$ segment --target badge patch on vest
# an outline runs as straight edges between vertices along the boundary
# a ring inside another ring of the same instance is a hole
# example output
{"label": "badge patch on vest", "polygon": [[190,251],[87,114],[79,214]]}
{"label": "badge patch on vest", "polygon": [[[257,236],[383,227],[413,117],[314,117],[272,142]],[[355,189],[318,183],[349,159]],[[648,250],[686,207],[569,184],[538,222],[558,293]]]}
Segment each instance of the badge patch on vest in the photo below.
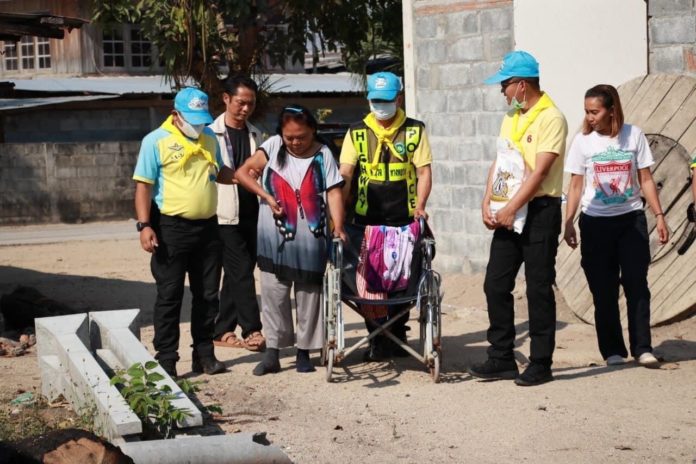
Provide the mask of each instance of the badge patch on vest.
{"label": "badge patch on vest", "polygon": [[403,155],[405,152],[405,147],[403,143],[399,142],[399,143],[394,144],[394,146],[398,154]]}

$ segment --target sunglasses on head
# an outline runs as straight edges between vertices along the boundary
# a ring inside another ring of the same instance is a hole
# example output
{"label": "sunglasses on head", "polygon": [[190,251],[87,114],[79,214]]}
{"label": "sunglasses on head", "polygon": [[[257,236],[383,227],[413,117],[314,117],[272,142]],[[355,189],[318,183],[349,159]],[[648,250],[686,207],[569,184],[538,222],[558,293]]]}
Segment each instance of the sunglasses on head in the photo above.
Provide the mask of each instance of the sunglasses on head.
{"label": "sunglasses on head", "polygon": [[301,108],[296,107],[292,106],[288,106],[283,108],[283,112],[295,113],[296,114],[304,113],[304,110]]}

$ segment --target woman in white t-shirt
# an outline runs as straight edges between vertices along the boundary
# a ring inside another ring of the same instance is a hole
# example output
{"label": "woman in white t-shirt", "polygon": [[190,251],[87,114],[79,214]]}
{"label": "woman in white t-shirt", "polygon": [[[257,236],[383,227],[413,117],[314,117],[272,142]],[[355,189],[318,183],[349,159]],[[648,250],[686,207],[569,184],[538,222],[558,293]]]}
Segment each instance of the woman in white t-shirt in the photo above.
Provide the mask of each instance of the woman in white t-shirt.
{"label": "woman in white t-shirt", "polygon": [[640,364],[650,367],[660,364],[652,353],[650,326],[650,295],[647,278],[650,261],[649,238],[641,191],[657,220],[656,227],[660,243],[666,243],[669,235],[650,167],[654,162],[646,137],[638,127],[625,124],[618,91],[612,85],[596,85],[585,93],[585,116],[582,132],[575,137],[566,158],[565,171],[571,174],[567,203],[564,239],[570,247],[577,248],[578,242],[573,221],[580,203],[582,208],[579,220],[580,235],[581,263],[592,294],[595,308],[595,324],[600,352],[608,365],[624,364],[628,354],[623,337],[619,311],[619,283],[623,286],[627,304],[630,353]]}
{"label": "woman in white t-shirt", "polygon": [[[263,360],[253,369],[254,376],[280,372],[279,349],[290,346],[297,345],[296,370],[303,373],[314,371],[309,351],[323,347],[323,330],[320,306],[320,298],[330,236],[326,217],[332,218],[333,235],[345,241],[346,237],[343,229],[344,210],[341,189],[343,181],[330,148],[317,137],[317,121],[307,108],[297,105],[284,107],[279,116],[277,134],[264,142],[236,173],[236,178],[243,187],[261,198],[258,221],[257,260],[260,272],[261,290],[261,312],[267,347]],[[295,335],[291,306],[291,290],[294,290],[297,326]],[[248,173],[263,172],[260,184]]]}

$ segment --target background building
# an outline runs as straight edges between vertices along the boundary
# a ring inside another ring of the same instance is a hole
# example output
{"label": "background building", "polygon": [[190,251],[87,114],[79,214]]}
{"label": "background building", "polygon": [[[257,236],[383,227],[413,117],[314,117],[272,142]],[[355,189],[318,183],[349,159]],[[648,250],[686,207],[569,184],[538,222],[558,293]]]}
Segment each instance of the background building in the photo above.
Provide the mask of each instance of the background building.
{"label": "background building", "polygon": [[[505,105],[498,86],[484,86],[482,81],[497,70],[505,54],[515,49],[530,51],[540,62],[542,88],[554,99],[568,119],[570,136],[574,135],[583,117],[582,97],[586,89],[598,83],[608,83],[618,86],[644,74],[667,73],[696,76],[696,7],[693,0],[488,0],[403,0],[407,111],[426,121],[432,141],[434,156],[434,190],[429,204],[438,240],[438,266],[449,271],[477,272],[486,268],[491,233],[482,225],[480,208],[487,170],[495,156],[495,142]],[[683,146],[689,154],[696,150],[695,146]]]}
{"label": "background building", "polygon": [[[164,79],[156,48],[143,37],[136,24],[120,24],[109,30],[76,18],[91,18],[90,0],[0,0],[0,224],[83,221],[132,217],[134,188],[131,177],[142,137],[160,124],[171,110],[175,91],[171,83]],[[329,74],[304,74],[304,65],[298,64],[279,73],[266,75],[268,96],[254,115],[254,122],[268,134],[274,134],[278,111],[289,103],[300,103],[321,114],[328,133],[340,143],[340,133],[347,123],[361,118],[368,110],[359,79],[345,72]],[[335,55],[318,64],[322,71],[341,71],[335,64]],[[67,27],[52,27],[59,23]]]}

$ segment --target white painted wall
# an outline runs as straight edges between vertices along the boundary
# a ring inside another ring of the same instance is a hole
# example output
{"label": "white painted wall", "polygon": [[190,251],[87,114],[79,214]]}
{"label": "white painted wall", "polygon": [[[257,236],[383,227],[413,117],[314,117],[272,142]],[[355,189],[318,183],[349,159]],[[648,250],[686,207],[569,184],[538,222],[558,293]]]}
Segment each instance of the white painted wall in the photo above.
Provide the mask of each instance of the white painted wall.
{"label": "white painted wall", "polygon": [[402,5],[402,12],[404,59],[404,79],[405,109],[407,116],[416,118],[416,96],[415,73],[415,58],[413,25],[414,21],[413,14],[413,0],[403,0]]}
{"label": "white painted wall", "polygon": [[514,27],[515,49],[529,51],[540,63],[541,86],[551,97],[567,117],[570,139],[581,125],[584,114],[583,97],[586,90],[596,84],[604,83],[616,86],[648,72],[647,13],[645,0],[514,0]]}

